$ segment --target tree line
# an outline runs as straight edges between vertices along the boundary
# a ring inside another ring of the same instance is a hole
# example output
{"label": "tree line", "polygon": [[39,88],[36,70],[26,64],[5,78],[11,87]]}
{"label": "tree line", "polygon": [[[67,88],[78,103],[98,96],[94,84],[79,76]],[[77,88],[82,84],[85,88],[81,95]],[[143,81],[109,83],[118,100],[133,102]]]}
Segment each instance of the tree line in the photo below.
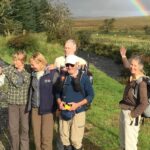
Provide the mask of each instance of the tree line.
{"label": "tree line", "polygon": [[67,6],[59,1],[55,0],[0,0],[0,34],[2,34],[8,36],[14,34],[12,35],[17,35],[21,33],[32,32],[46,32],[48,36],[49,41],[53,40],[58,39],[65,35],[68,36],[71,34],[71,15],[70,11]]}

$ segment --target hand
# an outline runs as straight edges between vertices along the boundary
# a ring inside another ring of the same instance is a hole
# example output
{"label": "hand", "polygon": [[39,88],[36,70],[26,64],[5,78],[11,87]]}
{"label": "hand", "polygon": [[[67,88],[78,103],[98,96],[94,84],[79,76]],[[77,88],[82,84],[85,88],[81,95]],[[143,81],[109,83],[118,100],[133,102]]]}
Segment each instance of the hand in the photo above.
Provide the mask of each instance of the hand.
{"label": "hand", "polygon": [[61,110],[65,110],[65,106],[64,108],[65,102],[61,101],[61,103],[59,105],[59,109]]}
{"label": "hand", "polygon": [[60,67],[60,70],[64,72],[67,72],[67,68],[65,67]]}
{"label": "hand", "polygon": [[54,67],[55,69],[54,64],[50,64],[50,66],[49,64],[47,68],[49,71],[54,69]]}
{"label": "hand", "polygon": [[125,57],[126,57],[126,50],[127,52],[126,48],[122,46],[120,49],[120,54],[122,58]]}
{"label": "hand", "polygon": [[69,103],[67,103],[71,105],[71,108],[69,109],[70,111],[74,111],[79,108],[79,107],[78,103],[73,102]]}

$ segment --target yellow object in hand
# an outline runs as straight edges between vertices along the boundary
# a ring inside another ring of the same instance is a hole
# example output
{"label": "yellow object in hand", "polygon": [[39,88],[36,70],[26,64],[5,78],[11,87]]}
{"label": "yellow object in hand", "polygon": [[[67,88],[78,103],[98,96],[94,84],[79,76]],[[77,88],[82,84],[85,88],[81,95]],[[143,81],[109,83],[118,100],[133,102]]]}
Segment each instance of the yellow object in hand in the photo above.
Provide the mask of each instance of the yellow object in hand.
{"label": "yellow object in hand", "polygon": [[72,105],[64,104],[64,108],[67,110],[70,110],[71,106]]}

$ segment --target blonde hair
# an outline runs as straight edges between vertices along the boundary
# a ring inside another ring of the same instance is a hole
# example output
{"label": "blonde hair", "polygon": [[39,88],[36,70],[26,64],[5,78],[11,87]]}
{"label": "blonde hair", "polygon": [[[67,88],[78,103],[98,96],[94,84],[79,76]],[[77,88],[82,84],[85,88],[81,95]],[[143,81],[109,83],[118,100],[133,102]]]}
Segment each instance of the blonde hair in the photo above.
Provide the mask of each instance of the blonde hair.
{"label": "blonde hair", "polygon": [[26,60],[27,56],[25,51],[20,51],[22,50],[16,52],[12,55],[13,59],[17,59],[21,61],[22,61],[23,64]]}
{"label": "blonde hair", "polygon": [[30,61],[31,63],[32,60],[39,64],[40,62],[43,66],[47,65],[47,61],[43,54],[40,53],[40,52],[36,52],[31,56]]}

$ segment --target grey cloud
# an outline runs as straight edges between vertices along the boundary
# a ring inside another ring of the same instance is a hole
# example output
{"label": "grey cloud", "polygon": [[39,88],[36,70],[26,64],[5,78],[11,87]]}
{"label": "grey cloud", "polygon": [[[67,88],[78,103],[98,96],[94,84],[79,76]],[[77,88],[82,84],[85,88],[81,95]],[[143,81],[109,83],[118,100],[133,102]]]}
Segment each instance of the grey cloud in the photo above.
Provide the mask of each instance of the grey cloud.
{"label": "grey cloud", "polygon": [[[81,16],[90,17],[107,16],[136,16],[140,15],[137,8],[131,2],[131,0],[61,0],[65,2],[67,2],[66,3],[70,9],[74,17],[75,16]],[[148,0],[144,0],[142,1],[146,8],[150,10],[150,1]]]}

